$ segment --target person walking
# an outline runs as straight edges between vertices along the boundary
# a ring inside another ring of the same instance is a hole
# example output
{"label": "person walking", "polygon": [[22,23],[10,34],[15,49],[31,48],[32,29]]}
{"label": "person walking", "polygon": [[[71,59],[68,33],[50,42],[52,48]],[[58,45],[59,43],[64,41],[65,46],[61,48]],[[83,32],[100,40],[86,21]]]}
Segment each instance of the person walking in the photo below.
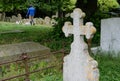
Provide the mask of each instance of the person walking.
{"label": "person walking", "polygon": [[34,20],[33,21],[35,14],[35,9],[31,4],[27,11],[26,17],[30,16],[29,17],[30,23],[31,25],[35,25]]}

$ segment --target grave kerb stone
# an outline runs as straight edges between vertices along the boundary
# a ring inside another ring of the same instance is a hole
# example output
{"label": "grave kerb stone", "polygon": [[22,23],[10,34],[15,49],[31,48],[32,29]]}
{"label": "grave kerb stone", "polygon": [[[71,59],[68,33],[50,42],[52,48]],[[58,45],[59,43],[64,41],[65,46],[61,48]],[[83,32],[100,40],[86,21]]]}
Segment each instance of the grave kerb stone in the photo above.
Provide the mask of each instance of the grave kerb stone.
{"label": "grave kerb stone", "polygon": [[37,56],[41,56],[41,57],[46,55],[50,56],[49,57],[48,59],[52,59],[51,58],[49,58],[54,56],[50,53],[50,49],[49,48],[39,44],[40,43],[32,42],[24,42],[20,43],[10,44],[4,45],[0,45],[0,63],[4,63],[9,61],[13,61],[21,59],[22,58],[20,58],[23,53],[27,53],[27,54],[29,58]]}

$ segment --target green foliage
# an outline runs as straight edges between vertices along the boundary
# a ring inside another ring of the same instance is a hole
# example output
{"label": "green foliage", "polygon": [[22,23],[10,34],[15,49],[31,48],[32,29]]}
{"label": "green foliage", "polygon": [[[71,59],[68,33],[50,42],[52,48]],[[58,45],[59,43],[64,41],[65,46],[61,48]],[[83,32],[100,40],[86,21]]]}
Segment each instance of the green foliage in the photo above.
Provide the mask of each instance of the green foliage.
{"label": "green foliage", "polygon": [[85,4],[86,2],[87,4],[87,0],[83,0]]}
{"label": "green foliage", "polygon": [[[51,68],[43,70],[42,70],[36,73],[32,74],[31,74],[29,78],[31,79],[29,80],[36,81],[51,81],[51,80],[55,81],[59,80],[57,81],[62,81],[62,76],[60,75],[62,75],[60,70],[56,68]],[[11,63],[9,66],[9,67],[5,65],[3,66],[1,66],[2,72],[2,76],[0,76],[0,79],[4,79],[5,78],[14,76],[22,74],[26,73],[25,72],[24,64],[22,63]],[[37,60],[38,61],[31,62],[28,64],[32,66],[28,66],[31,67],[27,69],[30,69],[30,72],[40,69],[46,68],[47,67],[51,65],[52,65],[52,63],[48,63],[48,62],[41,60],[43,61]],[[11,79],[10,81],[24,81],[24,77],[18,77],[20,78]]]}
{"label": "green foliage", "polygon": [[[65,21],[72,21],[73,20],[69,17],[64,17],[66,18],[60,18],[56,19],[58,23],[55,25],[52,33],[52,37],[56,39],[63,38],[64,38],[64,34],[62,30],[62,28],[64,24]],[[72,23],[73,22],[71,22],[71,23]]]}
{"label": "green foliage", "polygon": [[5,0],[7,1],[1,0],[0,1],[0,6],[1,10],[0,11],[7,12],[13,12],[15,10],[21,10],[26,8],[24,4],[26,2],[24,0],[20,1],[22,0],[11,0],[13,1],[9,0]]}
{"label": "green foliage", "polygon": [[31,4],[39,9],[44,11],[44,9],[47,13],[47,11],[51,11],[51,5],[49,4],[51,4],[50,0],[49,0],[47,4],[46,1],[42,0],[27,0],[26,3],[27,6],[31,5]]}
{"label": "green foliage", "polygon": [[66,1],[62,2],[61,10],[62,8],[62,10],[67,12],[72,10],[75,6],[75,1],[69,0],[64,0]]}
{"label": "green foliage", "polygon": [[41,42],[47,40],[48,40],[49,34],[52,30],[53,28],[52,27],[42,26],[43,25],[39,26],[40,25],[36,26],[33,26],[19,25],[8,23],[4,23],[0,22],[0,32],[6,32],[12,30],[20,30],[25,32],[21,33],[12,33],[4,34],[0,34],[0,44],[10,43],[14,43],[26,41],[30,41]]}
{"label": "green foliage", "polygon": [[71,3],[75,5],[77,0],[70,0]]}
{"label": "green foliage", "polygon": [[98,5],[100,9],[100,11],[106,12],[110,10],[112,8],[118,8],[119,6],[119,5],[116,0],[98,0]]}
{"label": "green foliage", "polygon": [[[21,65],[17,64],[12,63],[12,64],[5,66],[1,66],[2,74],[0,77],[0,79],[3,79],[7,77],[15,76],[19,74],[19,75],[23,73],[24,73],[24,69],[22,67],[21,69],[19,68],[20,66]],[[15,81],[24,80],[23,78],[16,79],[16,78],[11,81]]]}
{"label": "green foliage", "polygon": [[[100,71],[100,81],[120,81],[120,68],[119,67],[120,65],[119,60],[120,62],[120,57],[112,57],[105,53],[100,54],[102,53],[98,53],[98,55],[94,56],[97,61],[98,61],[99,67],[98,67]],[[112,55],[114,55],[113,53]]]}
{"label": "green foliage", "polygon": [[1,0],[0,1],[0,11],[3,12],[14,12],[14,13],[18,11],[18,10],[21,11],[25,12],[30,4],[32,4],[36,9],[37,7],[38,11],[41,11],[45,13],[51,13],[55,14],[56,12],[60,10],[63,11],[68,11],[72,10],[75,6],[75,1],[71,0],[46,0],[48,1],[42,0],[11,0],[13,1],[9,0],[5,0],[7,1]]}

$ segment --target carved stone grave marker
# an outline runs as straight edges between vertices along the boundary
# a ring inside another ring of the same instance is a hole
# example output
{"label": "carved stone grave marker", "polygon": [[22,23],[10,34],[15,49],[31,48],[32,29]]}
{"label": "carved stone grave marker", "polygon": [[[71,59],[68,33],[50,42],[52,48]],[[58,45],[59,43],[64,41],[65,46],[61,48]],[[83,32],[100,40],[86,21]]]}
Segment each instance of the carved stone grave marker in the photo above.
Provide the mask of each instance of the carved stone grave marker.
{"label": "carved stone grave marker", "polygon": [[68,34],[73,34],[74,39],[71,45],[71,49],[70,54],[64,57],[63,72],[63,81],[99,81],[99,71],[97,67],[98,65],[97,61],[96,61],[89,55],[88,51],[88,47],[86,43],[85,44],[83,36],[85,35],[87,39],[91,38],[96,31],[95,27],[94,27],[92,22],[87,22],[84,26],[83,23],[83,18],[85,17],[85,13],[84,12],[83,13],[81,9],[77,8],[76,8],[71,15],[71,16],[73,19],[73,24],[72,26],[71,22],[65,22],[65,23],[62,29],[65,34],[66,37],[70,35]]}
{"label": "carved stone grave marker", "polygon": [[119,46],[120,40],[120,35],[119,37],[120,33],[119,30],[120,32],[120,26],[119,21],[120,23],[120,18],[115,17],[117,18],[113,18],[103,19],[101,21],[101,37],[100,46],[102,51],[105,52],[109,52],[110,53],[111,51],[112,56],[118,56],[120,51],[120,44]]}

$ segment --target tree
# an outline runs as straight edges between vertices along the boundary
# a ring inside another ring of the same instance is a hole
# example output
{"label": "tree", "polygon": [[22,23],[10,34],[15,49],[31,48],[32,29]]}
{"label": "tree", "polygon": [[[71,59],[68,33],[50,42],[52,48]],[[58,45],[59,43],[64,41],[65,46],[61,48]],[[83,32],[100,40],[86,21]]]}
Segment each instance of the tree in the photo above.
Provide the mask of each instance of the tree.
{"label": "tree", "polygon": [[120,0],[118,0],[117,1],[120,5]]}
{"label": "tree", "polygon": [[[56,2],[56,0],[52,2],[53,10],[57,11],[58,13],[59,18],[60,17],[63,17],[64,15],[64,11],[66,13],[71,11],[75,6],[75,3],[74,5],[73,0],[57,0]],[[56,3],[57,3],[57,4],[56,5]],[[55,9],[54,10],[54,8],[55,8]]]}
{"label": "tree", "polygon": [[119,6],[118,2],[116,1],[118,0],[98,0],[98,2],[99,10],[103,12],[109,12],[109,10],[116,8],[120,7]]}
{"label": "tree", "polygon": [[24,9],[24,3],[27,1],[25,0],[20,1],[22,0],[9,0],[3,1],[5,0],[0,0],[0,8],[2,12],[12,12],[10,11],[14,12],[15,9],[15,11],[18,10]]}
{"label": "tree", "polygon": [[57,11],[59,16],[59,17],[63,16],[63,12],[67,12],[66,13],[70,11],[75,7],[73,3],[74,2],[75,4],[74,0],[7,0],[3,1],[5,0],[0,0],[0,12],[4,12],[15,13],[22,12],[26,13],[27,7],[31,4],[35,7],[37,12],[36,14],[38,15],[42,15],[46,16],[46,15],[50,16],[56,13]]}
{"label": "tree", "polygon": [[88,17],[89,17],[96,12],[97,8],[97,1],[99,0],[77,0],[76,3],[76,7],[79,8],[80,8],[85,12]]}

